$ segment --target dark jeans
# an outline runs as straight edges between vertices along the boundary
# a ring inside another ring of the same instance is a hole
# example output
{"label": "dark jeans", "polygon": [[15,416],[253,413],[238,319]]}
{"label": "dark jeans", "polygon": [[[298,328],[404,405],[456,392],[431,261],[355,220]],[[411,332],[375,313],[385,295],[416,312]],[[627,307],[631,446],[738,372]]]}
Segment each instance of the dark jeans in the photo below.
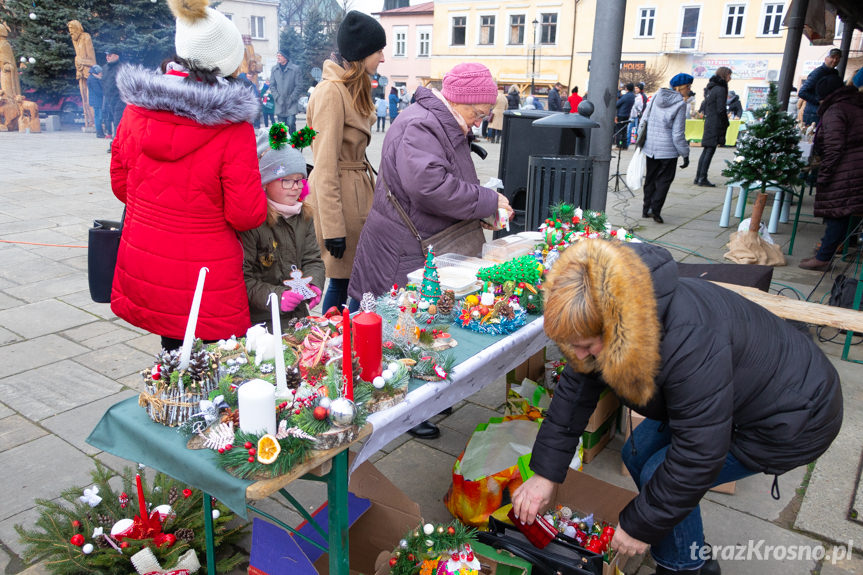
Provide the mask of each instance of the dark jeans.
{"label": "dark jeans", "polygon": [[488,140],[493,143],[499,143],[502,131],[492,128],[488,128],[487,132],[488,136]]}
{"label": "dark jeans", "polygon": [[275,117],[273,113],[271,112],[264,112],[262,113],[263,117],[263,121],[264,127],[268,127],[272,124],[275,123]]}
{"label": "dark jeans", "polygon": [[[666,455],[672,440],[672,433],[668,425],[654,420],[646,419],[634,429],[632,434],[623,447],[621,453],[622,459],[639,490],[652,478],[655,472],[666,460]],[[699,505],[697,506],[658,544],[651,546],[651,553],[657,564],[672,570],[693,570],[699,568],[704,562],[699,553],[704,543],[703,528]],[[747,477],[757,473],[743,466],[730,452],[726,456],[725,463],[712,485],[715,486]],[[652,504],[662,509],[662,502],[654,502]]]}
{"label": "dark jeans", "polygon": [[622,149],[628,149],[629,141],[628,133],[629,121],[629,117],[620,116],[616,118],[616,122],[614,125],[615,133],[614,140],[617,146]]}
{"label": "dark jeans", "polygon": [[386,116],[378,116],[377,119],[376,131],[381,132],[381,131],[385,131],[386,124],[386,120],[387,120]]}
{"label": "dark jeans", "polygon": [[96,138],[103,138],[105,134],[102,121],[102,108],[93,106],[94,116],[94,124],[96,131]]}
{"label": "dark jeans", "polygon": [[117,97],[118,102],[111,102],[103,103],[102,115],[106,133],[112,138],[116,135],[116,131],[125,109],[125,103]]}
{"label": "dark jeans", "polygon": [[489,123],[487,119],[482,120],[481,129],[481,136],[484,137],[489,137],[489,133],[488,125]]}
{"label": "dark jeans", "polygon": [[821,244],[815,257],[819,260],[825,262],[831,260],[837,249],[845,238],[848,228],[851,216],[846,216],[839,218],[824,218],[825,228],[825,232],[821,240]]}
{"label": "dark jeans", "polygon": [[296,115],[279,115],[278,120],[283,123],[288,127],[289,133],[292,133],[296,131]]}
{"label": "dark jeans", "polygon": [[340,311],[346,305],[348,298],[348,290],[349,278],[330,278],[327,291],[324,295],[322,303],[322,314],[327,312],[331,307],[336,306]]}
{"label": "dark jeans", "polygon": [[646,157],[646,174],[644,188],[643,213],[650,211],[655,215],[661,215],[662,208],[666,199],[667,194],[676,172],[676,164],[677,158],[661,159],[657,159]]}
{"label": "dark jeans", "polygon": [[713,157],[716,150],[715,146],[711,147],[703,147],[701,155],[698,163],[695,180],[697,182],[707,179],[707,174]]}

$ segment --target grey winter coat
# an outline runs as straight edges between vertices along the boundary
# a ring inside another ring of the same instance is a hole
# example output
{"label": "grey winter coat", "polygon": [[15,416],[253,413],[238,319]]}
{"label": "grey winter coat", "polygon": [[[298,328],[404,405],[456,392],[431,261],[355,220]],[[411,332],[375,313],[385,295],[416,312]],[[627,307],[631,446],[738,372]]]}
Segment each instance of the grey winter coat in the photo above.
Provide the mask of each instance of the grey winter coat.
{"label": "grey winter coat", "polygon": [[[531,470],[552,481],[561,482],[584,429],[606,384],[631,408],[650,419],[665,422],[673,434],[664,462],[619,515],[620,524],[630,536],[654,545],[692,511],[712,485],[730,452],[751,471],[778,475],[814,460],[826,451],[842,425],[843,403],[840,379],[834,367],[812,339],[758,305],[733,292],[698,278],[678,278],[677,265],[667,250],[648,244],[626,244],[646,266],[598,264],[590,273],[610,293],[622,294],[613,317],[606,318],[603,351],[596,357],[594,371],[577,372],[578,361],[570,361],[557,386],[553,400],[537,436],[530,463]],[[631,320],[653,304],[658,322]],[[646,390],[651,393],[642,405],[628,399]],[[649,274],[649,285],[642,287],[643,274]],[[658,346],[658,357],[650,346]]]}
{"label": "grey winter coat", "polygon": [[667,159],[679,157],[689,158],[689,147],[685,137],[685,112],[686,104],[681,94],[668,88],[662,88],[649,102],[642,116],[638,129],[640,134],[647,122],[647,136],[643,151],[646,156],[655,159]]}
{"label": "grey winter coat", "polygon": [[275,99],[275,105],[274,114],[278,116],[295,115],[299,112],[298,101],[303,91],[303,85],[301,72],[298,66],[289,61],[284,68],[278,64],[271,69],[270,80],[270,91]]}
{"label": "grey winter coat", "polygon": [[445,104],[428,88],[418,87],[415,96],[415,103],[401,113],[386,133],[372,207],[361,234],[349,285],[349,295],[359,301],[365,291],[379,296],[396,284],[403,286],[409,273],[423,266],[424,258],[420,245],[388,200],[384,186],[385,182],[423,238],[427,238],[459,221],[484,218],[497,212],[498,193],[480,185],[471,156],[468,139]]}

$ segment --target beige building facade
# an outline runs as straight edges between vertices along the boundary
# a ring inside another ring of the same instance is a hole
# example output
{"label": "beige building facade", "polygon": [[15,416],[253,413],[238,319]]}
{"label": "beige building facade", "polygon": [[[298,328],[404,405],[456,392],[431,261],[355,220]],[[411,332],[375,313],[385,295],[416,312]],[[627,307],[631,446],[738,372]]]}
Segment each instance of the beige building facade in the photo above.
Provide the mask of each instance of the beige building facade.
{"label": "beige building facade", "polygon": [[[644,76],[653,77],[655,86],[667,85],[671,77],[682,71],[695,76],[693,88],[699,97],[710,76],[722,65],[734,70],[730,87],[740,95],[744,107],[757,107],[765,99],[768,82],[778,80],[787,33],[782,23],[791,0],[630,0],[627,4],[621,56],[623,77],[636,80]],[[481,1],[440,0],[435,3],[434,29],[435,33],[431,77],[439,79],[452,66],[463,61],[478,61],[488,66],[501,85],[517,84],[527,95],[533,70],[537,92],[543,93],[557,80],[568,87],[579,86],[581,95],[589,91],[589,70],[594,33],[597,0],[519,0]],[[821,63],[831,46],[813,46],[804,36],[793,84],[798,87],[809,72]],[[848,66],[848,76],[863,64],[863,38],[858,30],[852,40],[852,56]]]}
{"label": "beige building facade", "polygon": [[279,19],[278,14],[279,0],[222,0],[215,8],[230,18],[244,36],[250,36],[256,55],[262,56],[263,70],[263,77],[267,77],[271,68],[276,64],[276,54],[279,48]]}
{"label": "beige building facade", "polygon": [[418,86],[425,85],[431,78],[431,58],[434,33],[434,2],[428,2],[407,7],[388,10],[376,13],[386,33],[387,45],[384,50],[385,62],[379,66],[378,73],[388,78],[387,94],[390,86],[402,87],[412,94]]}

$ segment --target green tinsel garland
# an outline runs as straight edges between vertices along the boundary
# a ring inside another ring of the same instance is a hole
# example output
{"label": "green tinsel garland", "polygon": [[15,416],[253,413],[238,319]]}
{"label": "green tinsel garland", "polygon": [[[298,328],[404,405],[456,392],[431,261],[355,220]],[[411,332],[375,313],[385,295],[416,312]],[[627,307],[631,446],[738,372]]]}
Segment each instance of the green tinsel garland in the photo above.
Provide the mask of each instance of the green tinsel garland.
{"label": "green tinsel garland", "polygon": [[461,548],[466,544],[477,543],[476,530],[466,526],[456,520],[446,525],[439,525],[425,524],[432,527],[432,534],[425,534],[423,524],[407,535],[393,552],[395,563],[391,566],[390,575],[413,575],[419,572],[423,560],[436,558],[448,554],[451,550]]}
{"label": "green tinsel garland", "polygon": [[524,255],[493,266],[482,268],[477,272],[477,276],[480,280],[500,284],[510,281],[517,283],[522,282],[534,285],[538,284],[541,279],[541,273],[535,257],[531,255]]}
{"label": "green tinsel garland", "polygon": [[[39,515],[33,528],[28,529],[16,524],[15,529],[26,548],[22,557],[26,563],[41,560],[52,573],[59,575],[97,574],[102,575],[127,575],[135,571],[130,557],[145,547],[150,547],[164,569],[176,564],[180,556],[190,549],[194,549],[201,563],[205,564],[206,548],[204,522],[202,513],[203,493],[196,489],[187,490],[187,486],[161,473],[155,475],[152,484],[142,475],[144,496],[151,509],[163,504],[170,504],[176,517],[165,521],[162,528],[165,533],[191,534],[191,541],[186,541],[179,538],[173,546],[156,547],[151,540],[124,540],[130,545],[121,552],[92,538],[95,527],[101,527],[108,535],[113,524],[120,519],[133,518],[139,511],[134,469],[126,468],[122,475],[122,489],[128,496],[126,507],[121,507],[118,493],[109,482],[113,473],[96,460],[96,469],[92,473],[92,483],[85,487],[97,486],[102,501],[93,508],[79,499],[83,492],[83,487],[65,489],[60,496],[60,501],[36,499],[36,505]],[[226,525],[234,519],[234,513],[217,501],[212,509],[218,509],[220,514],[214,521],[215,547],[225,549],[242,539],[245,524],[230,529]],[[230,572],[244,560],[244,555],[229,551],[216,565],[217,572]],[[69,540],[76,534],[81,534],[94,548],[91,554],[84,554],[81,547],[73,545]],[[80,527],[74,527],[72,521],[79,521]]]}
{"label": "green tinsel garland", "polygon": [[291,134],[289,142],[293,147],[299,150],[303,148],[311,145],[313,140],[317,134],[317,132],[307,126]]}

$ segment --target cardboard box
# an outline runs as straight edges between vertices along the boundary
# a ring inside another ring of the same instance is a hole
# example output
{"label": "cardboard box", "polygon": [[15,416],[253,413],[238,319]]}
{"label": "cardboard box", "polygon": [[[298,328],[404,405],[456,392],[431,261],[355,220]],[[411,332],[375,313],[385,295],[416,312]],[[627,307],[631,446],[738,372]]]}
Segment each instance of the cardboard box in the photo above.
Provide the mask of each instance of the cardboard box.
{"label": "cardboard box", "polygon": [[[642,415],[632,411],[629,407],[624,407],[622,420],[622,430],[624,434],[624,440],[628,439],[630,434],[630,429],[634,429],[646,418]],[[730,482],[710,488],[710,491],[732,495],[736,492],[736,482]],[[622,462],[621,465],[621,475],[628,475],[628,470]],[[630,419],[632,423],[630,428]]]}
{"label": "cardboard box", "polygon": [[[400,490],[367,460],[351,476],[349,486],[349,561],[351,573],[375,573],[375,560],[381,551],[391,551],[406,534],[422,522],[419,506]],[[295,543],[285,547],[279,546],[278,561],[267,564],[257,563],[255,559],[262,558],[267,545],[263,543],[256,549],[254,530],[250,574],[255,567],[257,573],[295,575],[329,575],[328,555],[298,538],[294,539],[278,527],[268,524],[269,528],[275,529]],[[311,515],[317,519],[324,531],[329,531],[326,519],[328,505],[324,504]],[[324,539],[310,524],[304,522],[296,529],[304,534],[320,541]],[[313,568],[301,568],[311,563]],[[311,559],[308,554],[315,555]]]}
{"label": "cardboard box", "polygon": [[527,378],[537,382],[544,382],[545,372],[545,349],[543,348],[514,369],[507,373],[506,377],[507,387],[507,394],[509,391],[510,385],[514,383],[520,383],[523,379]]}
{"label": "cardboard box", "polygon": [[471,546],[475,554],[479,559],[481,567],[480,572],[484,575],[531,575],[532,565],[527,561],[515,556],[508,552],[499,550],[479,542],[474,542]]}
{"label": "cardboard box", "polygon": [[583,452],[583,463],[587,464],[595,458],[608,443],[614,435],[617,416],[617,410],[614,410],[607,418],[605,422],[594,431],[590,432],[586,431],[582,434]]}
{"label": "cardboard box", "polygon": [[[603,427],[612,415],[616,415],[620,404],[619,400],[609,387],[607,387],[602,393],[594,411],[591,416],[585,429],[586,432],[594,432]],[[588,447],[587,442],[584,447]]]}

